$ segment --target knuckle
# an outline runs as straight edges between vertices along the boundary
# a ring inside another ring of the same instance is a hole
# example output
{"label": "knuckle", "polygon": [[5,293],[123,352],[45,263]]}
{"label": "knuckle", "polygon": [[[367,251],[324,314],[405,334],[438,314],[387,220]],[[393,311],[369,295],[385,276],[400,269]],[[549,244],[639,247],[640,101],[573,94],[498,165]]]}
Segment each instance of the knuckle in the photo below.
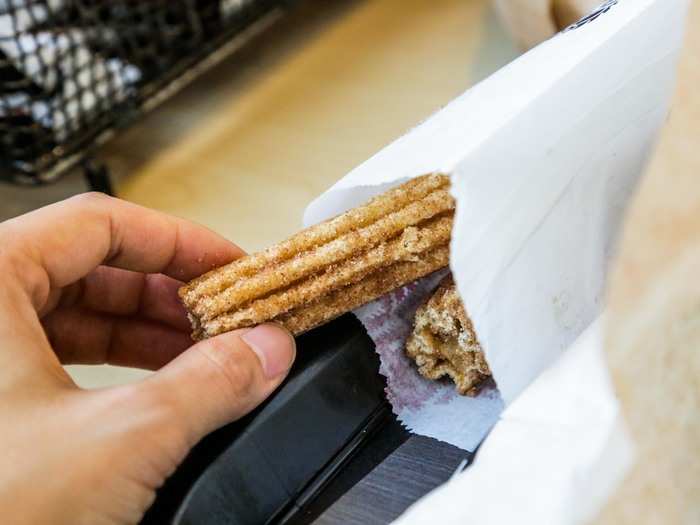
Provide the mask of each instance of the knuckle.
{"label": "knuckle", "polygon": [[0,272],[6,277],[9,271],[15,268],[15,262],[16,256],[13,252],[10,245],[10,241],[0,232]]}
{"label": "knuckle", "polygon": [[201,347],[200,351],[204,353],[212,365],[216,375],[220,377],[226,391],[232,398],[236,399],[247,396],[256,383],[257,375],[255,367],[255,363],[245,351],[234,351],[228,346],[213,338]]}
{"label": "knuckle", "polygon": [[143,384],[136,383],[133,388],[131,395],[133,399],[133,403],[126,403],[127,406],[139,406],[139,423],[132,429],[139,435],[139,439],[143,442],[154,440],[162,447],[167,447],[172,457],[179,457],[185,454],[193,444],[184,426],[180,423],[183,416],[178,402],[173,392],[160,388],[142,388]]}
{"label": "knuckle", "polygon": [[3,275],[6,289],[10,284],[18,284],[22,290],[29,293],[35,306],[38,307],[44,303],[49,293],[49,284],[46,278],[46,272],[35,262],[36,258],[32,253],[32,247],[27,243],[23,243],[11,227],[7,228],[2,227],[0,231],[0,275]]}
{"label": "knuckle", "polygon": [[0,223],[0,264],[4,267],[13,265],[18,256],[17,251],[17,247],[21,239],[15,230],[14,226],[15,220],[11,220],[4,223]]}
{"label": "knuckle", "polygon": [[79,194],[72,197],[69,200],[73,203],[79,206],[89,208],[98,205],[103,205],[107,202],[111,201],[112,197],[100,192],[92,191]]}
{"label": "knuckle", "polygon": [[86,191],[85,193],[81,193],[72,197],[71,196],[71,200],[87,204],[99,203],[111,200],[113,198],[108,195],[104,193],[97,191]]}

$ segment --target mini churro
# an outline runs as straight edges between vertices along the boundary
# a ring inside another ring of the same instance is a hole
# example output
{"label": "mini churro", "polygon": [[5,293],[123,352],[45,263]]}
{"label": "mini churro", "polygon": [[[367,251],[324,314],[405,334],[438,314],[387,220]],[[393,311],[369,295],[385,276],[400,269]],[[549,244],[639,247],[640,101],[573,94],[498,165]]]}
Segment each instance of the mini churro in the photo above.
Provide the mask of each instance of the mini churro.
{"label": "mini churro", "polygon": [[279,244],[258,253],[247,256],[206,274],[181,288],[180,295],[187,309],[194,328],[194,339],[200,339],[267,321],[276,321],[286,326],[295,334],[299,334],[372,300],[391,290],[428,274],[448,264],[450,236],[454,212],[454,202],[449,193],[449,177],[442,175],[427,175],[409,181],[376,197],[365,204],[324,222],[304,230]]}
{"label": "mini churro", "polygon": [[415,361],[422,376],[432,379],[438,379],[446,375],[453,380],[459,393],[463,395],[476,395],[480,383],[491,375],[472,325],[458,295],[450,274],[441,283],[433,295],[416,312],[413,332],[406,343],[406,354]]}

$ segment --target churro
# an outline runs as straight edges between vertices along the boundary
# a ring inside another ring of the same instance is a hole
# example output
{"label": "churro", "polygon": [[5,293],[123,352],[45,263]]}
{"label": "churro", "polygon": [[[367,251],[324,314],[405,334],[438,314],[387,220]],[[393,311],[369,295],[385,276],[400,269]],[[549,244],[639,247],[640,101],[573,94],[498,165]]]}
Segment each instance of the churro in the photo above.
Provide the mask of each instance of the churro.
{"label": "churro", "polygon": [[453,380],[459,393],[463,395],[476,395],[481,382],[491,375],[471,322],[459,297],[452,276],[448,275],[440,284],[434,294],[416,312],[413,332],[406,343],[406,354],[415,361],[421,374],[430,379],[438,379],[447,375]]}
{"label": "churro", "polygon": [[295,334],[299,334],[372,300],[391,290],[428,274],[448,264],[450,236],[454,212],[454,202],[449,193],[449,177],[433,174],[416,178],[332,219],[306,229],[279,244],[258,253],[247,256],[206,274],[181,288],[180,295],[192,321],[195,340],[268,321],[276,321],[286,326]]}

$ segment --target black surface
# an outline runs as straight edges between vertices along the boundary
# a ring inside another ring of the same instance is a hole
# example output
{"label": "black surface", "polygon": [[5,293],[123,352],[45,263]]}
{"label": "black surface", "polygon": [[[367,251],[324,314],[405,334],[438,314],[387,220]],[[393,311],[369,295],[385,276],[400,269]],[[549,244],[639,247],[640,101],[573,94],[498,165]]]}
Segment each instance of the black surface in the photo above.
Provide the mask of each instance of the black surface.
{"label": "black surface", "polygon": [[398,422],[393,414],[389,413],[384,425],[376,432],[334,478],[305,505],[286,521],[280,522],[284,525],[307,525],[315,522],[321,514],[366,477],[374,469],[411,436],[409,432]]}
{"label": "black surface", "polygon": [[371,341],[357,320],[349,314],[298,339],[298,360],[288,380],[269,401],[249,416],[212,434],[196,447],[175,474],[159,492],[156,501],[142,521],[147,524],[175,523],[179,524],[224,523],[258,524],[277,520],[314,499],[317,493],[387,419],[389,412],[384,396],[384,382],[378,371],[378,360]]}
{"label": "black surface", "polygon": [[142,524],[265,524],[293,525],[350,523],[371,525],[389,523],[417,499],[448,479],[464,459],[471,460],[471,455],[463,450],[429,438],[413,436],[398,423],[384,397],[384,381],[378,370],[379,362],[371,341],[359,322],[350,314],[298,339],[298,358],[290,377],[272,398],[250,415],[210,435],[197,446],[159,492],[155,502],[144,518]]}
{"label": "black surface", "polygon": [[338,524],[359,525],[380,525],[389,523],[395,519],[414,502],[434,488],[448,480],[464,460],[471,461],[472,455],[464,450],[428,437],[413,435],[370,473],[351,488],[322,514],[314,523],[318,525],[334,525]]}

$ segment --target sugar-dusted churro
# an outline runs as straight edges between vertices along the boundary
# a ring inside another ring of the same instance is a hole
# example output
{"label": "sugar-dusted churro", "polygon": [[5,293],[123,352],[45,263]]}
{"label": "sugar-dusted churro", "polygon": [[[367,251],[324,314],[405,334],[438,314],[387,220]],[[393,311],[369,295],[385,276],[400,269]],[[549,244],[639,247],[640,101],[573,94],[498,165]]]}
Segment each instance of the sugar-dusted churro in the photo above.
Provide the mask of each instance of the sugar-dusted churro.
{"label": "sugar-dusted churro", "polygon": [[459,393],[463,395],[475,395],[481,382],[491,375],[471,322],[462,304],[451,276],[447,276],[441,283],[433,295],[416,312],[413,332],[406,343],[406,354],[416,361],[420,374],[430,379],[438,379],[446,375],[453,380]]}
{"label": "sugar-dusted churro", "polygon": [[454,202],[449,193],[449,177],[442,175],[427,175],[412,180],[330,220],[311,227],[264,251],[244,257],[228,265],[208,273],[181,288],[180,295],[190,315],[194,328],[194,337],[200,339],[267,321],[277,321],[299,334],[370,301],[391,290],[448,265],[448,248],[454,212]]}

